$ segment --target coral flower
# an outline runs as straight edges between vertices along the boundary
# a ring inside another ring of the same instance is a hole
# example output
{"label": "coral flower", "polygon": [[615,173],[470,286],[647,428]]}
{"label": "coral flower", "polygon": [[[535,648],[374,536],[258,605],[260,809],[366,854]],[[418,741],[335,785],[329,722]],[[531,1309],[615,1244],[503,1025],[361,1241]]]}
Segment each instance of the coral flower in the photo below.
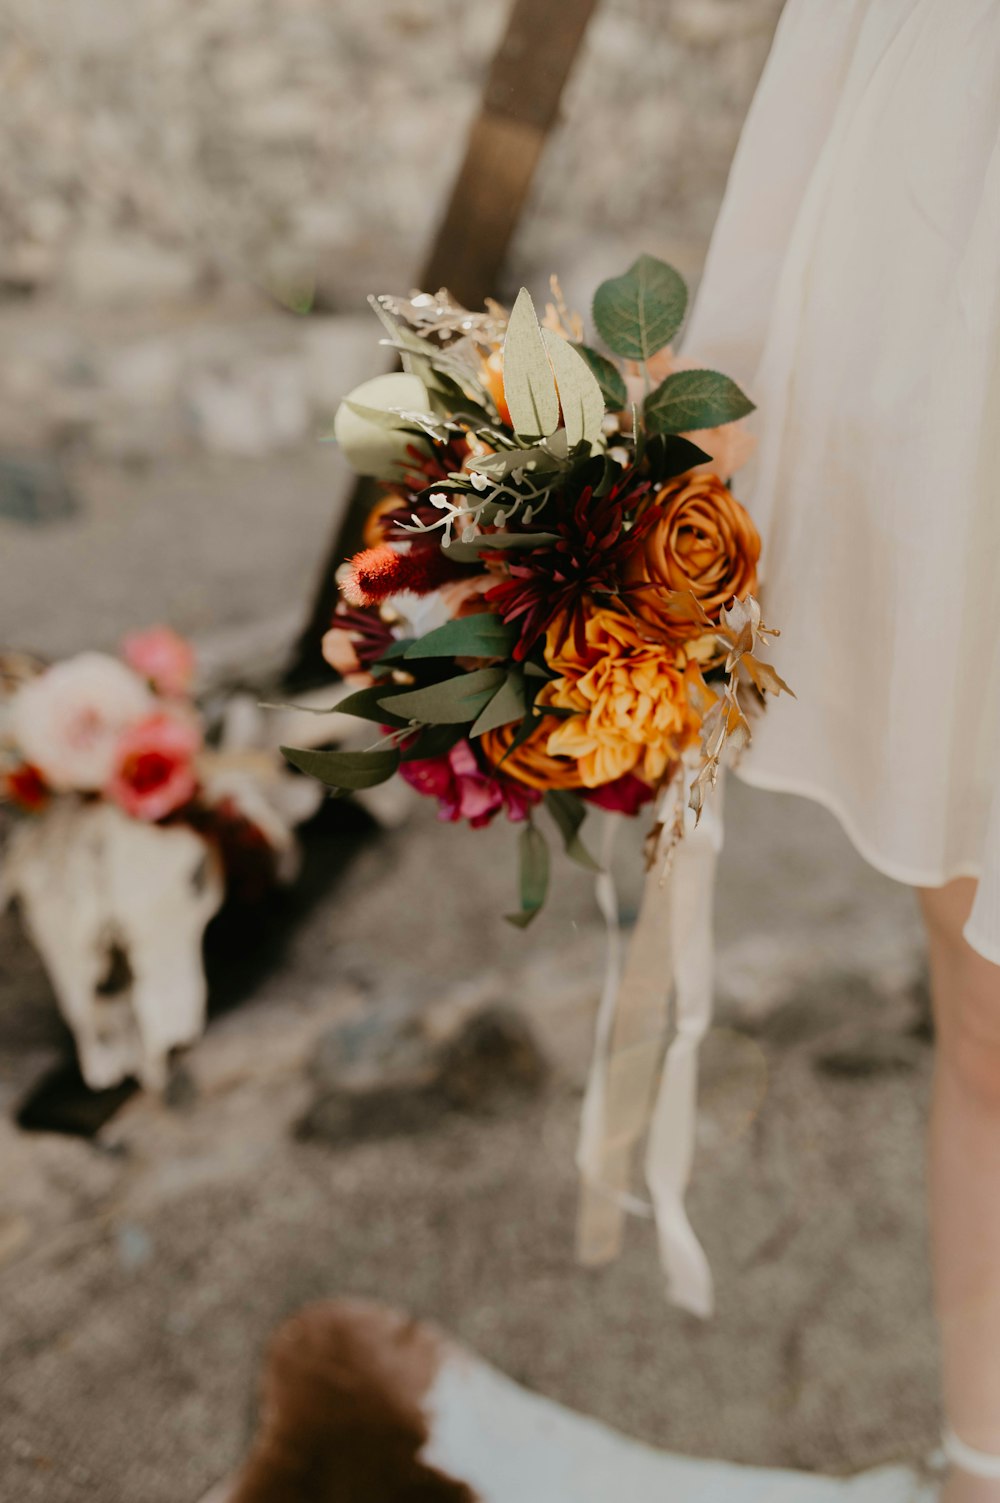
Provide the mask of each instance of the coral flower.
{"label": "coral flower", "polygon": [[189,693],[194,679],[196,664],[194,649],[188,641],[168,626],[157,626],[126,636],[122,645],[122,656],[129,666],[150,682],[157,692],[168,697],[180,697]]}
{"label": "coral flower", "polygon": [[636,613],[675,642],[697,635],[699,628],[683,601],[691,595],[710,622],[718,622],[721,609],[736,597],[743,599],[756,589],[761,540],[748,514],[724,484],[713,474],[690,474],[666,483],[651,500],[644,520],[654,517],[644,534],[642,548],[631,555],[626,566],[629,603]]}
{"label": "coral flower", "polygon": [[582,785],[592,789],[634,773],[648,784],[656,786],[669,767],[694,740],[700,728],[700,717],[690,704],[684,668],[674,651],[644,638],[633,620],[605,609],[596,609],[586,618],[586,649],[581,655],[573,634],[560,630],[558,622],[548,631],[546,661],[560,677],[544,686],[537,703],[575,712],[549,734],[547,749],[551,756],[568,756],[577,762]]}
{"label": "coral flower", "polygon": [[119,740],[115,768],[106,790],[107,796],[133,817],[151,822],[159,821],[191,801],[198,787],[195,760],[201,745],[200,731],[192,722],[177,715],[163,712],[151,715],[125,731]]}

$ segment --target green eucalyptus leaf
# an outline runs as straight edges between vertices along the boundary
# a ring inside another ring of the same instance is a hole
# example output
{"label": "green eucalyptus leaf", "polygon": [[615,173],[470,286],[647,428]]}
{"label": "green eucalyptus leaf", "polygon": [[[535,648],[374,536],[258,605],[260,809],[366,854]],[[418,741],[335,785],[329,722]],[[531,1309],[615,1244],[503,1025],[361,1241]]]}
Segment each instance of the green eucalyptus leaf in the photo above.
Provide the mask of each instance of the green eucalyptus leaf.
{"label": "green eucalyptus leaf", "polygon": [[333,712],[346,714],[382,725],[402,727],[410,723],[408,719],[401,718],[388,708],[394,695],[384,684],[375,684],[353,692],[338,702],[333,708]]}
{"label": "green eucalyptus leaf", "polygon": [[615,412],[624,410],[627,403],[627,390],[624,378],[616,365],[606,357],[585,344],[576,344],[575,348],[588,365],[598,382],[608,409]]}
{"label": "green eucalyptus leaf", "polygon": [[545,805],[557,826],[562,837],[566,854],[575,862],[586,870],[597,872],[602,869],[583,843],[579,833],[587,814],[586,806],[578,796],[566,790],[549,790],[545,796]]}
{"label": "green eucalyptus leaf", "polygon": [[423,726],[408,744],[401,749],[401,761],[405,763],[416,760],[433,759],[446,755],[465,735],[465,728],[459,725]]}
{"label": "green eucalyptus leaf", "polygon": [[604,396],[597,379],[586,362],[570,342],[550,329],[542,329],[542,338],[555,374],[568,448],[572,450],[584,441],[595,447],[603,441],[602,426],[605,413]]}
{"label": "green eucalyptus leaf", "polygon": [[409,717],[410,720],[432,725],[445,724],[466,724],[474,722],[507,677],[503,668],[487,668],[468,673],[463,673],[438,683],[387,697],[386,706],[393,713]]}
{"label": "green eucalyptus leaf", "polygon": [[745,416],[754,410],[754,405],[734,381],[721,373],[708,370],[682,370],[669,375],[646,399],[644,406],[645,423],[650,432],[671,435],[712,428],[729,423]]}
{"label": "green eucalyptus leaf", "polygon": [[602,339],[616,355],[645,362],[673,338],[683,322],[687,304],[687,289],[681,276],[668,264],[643,254],[623,276],[605,281],[597,290],[593,303],[593,319]]}
{"label": "green eucalyptus leaf", "polygon": [[522,719],[526,709],[526,698],[524,676],[516,670],[509,670],[505,681],[475,721],[469,733],[470,737],[475,738],[499,727]]}
{"label": "green eucalyptus leaf", "polygon": [[521,288],[508,321],[503,352],[504,393],[514,429],[519,435],[545,436],[554,432],[559,422],[559,401],[556,384],[532,301],[527,289]]}
{"label": "green eucalyptus leaf", "polygon": [[358,790],[373,787],[386,781],[397,771],[401,756],[396,748],[361,751],[327,751],[281,747],[282,753],[292,765],[330,787],[345,790]]}
{"label": "green eucalyptus leaf", "polygon": [[533,824],[527,823],[519,838],[520,890],[521,911],[508,916],[508,921],[518,927],[525,928],[531,923],[543,906],[547,895],[549,875],[549,850],[545,838]]}
{"label": "green eucalyptus leaf", "polygon": [[507,625],[491,612],[480,612],[466,617],[451,620],[411,644],[405,654],[406,660],[445,657],[480,657],[485,658],[506,657],[519,637],[516,628]]}

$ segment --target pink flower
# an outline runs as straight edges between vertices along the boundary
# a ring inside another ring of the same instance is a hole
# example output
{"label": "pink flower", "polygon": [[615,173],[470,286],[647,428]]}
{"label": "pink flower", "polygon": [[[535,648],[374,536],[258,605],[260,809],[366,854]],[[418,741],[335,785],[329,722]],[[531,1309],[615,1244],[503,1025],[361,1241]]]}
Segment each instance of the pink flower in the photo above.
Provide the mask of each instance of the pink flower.
{"label": "pink flower", "polygon": [[627,815],[635,815],[654,798],[653,789],[633,773],[627,773],[618,779],[591,789],[580,789],[580,796],[589,803],[606,810]]}
{"label": "pink flower", "polygon": [[483,827],[503,808],[511,822],[524,821],[530,807],[540,799],[540,792],[502,777],[491,776],[481,771],[469,741],[459,741],[445,756],[403,762],[400,767],[402,777],[421,794],[436,797],[440,803],[439,818],[446,821],[468,820],[473,829]]}
{"label": "pink flower", "polygon": [[107,796],[133,817],[151,822],[159,821],[191,801],[198,787],[195,760],[201,745],[200,731],[194,723],[175,714],[160,712],[151,715],[126,730],[119,739],[114,770],[105,790]]}
{"label": "pink flower", "polygon": [[181,697],[189,692],[194,679],[196,664],[195,653],[190,643],[168,626],[155,626],[143,631],[127,635],[122,645],[122,654],[126,662],[153,685],[156,691],[168,697]]}
{"label": "pink flower", "polygon": [[104,787],[113,771],[118,740],[123,730],[151,712],[155,701],[146,683],[119,660],[101,653],[85,652],[52,666],[21,686],[14,695],[11,710],[11,729],[14,741],[25,761],[31,764],[53,791],[97,792]]}

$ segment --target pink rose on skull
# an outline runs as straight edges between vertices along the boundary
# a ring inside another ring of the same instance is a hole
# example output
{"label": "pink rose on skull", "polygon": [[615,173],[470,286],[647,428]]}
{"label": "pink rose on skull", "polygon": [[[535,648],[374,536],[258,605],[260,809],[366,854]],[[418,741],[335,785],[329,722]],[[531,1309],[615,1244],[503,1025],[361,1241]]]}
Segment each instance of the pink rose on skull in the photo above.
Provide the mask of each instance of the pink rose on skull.
{"label": "pink rose on skull", "polygon": [[195,760],[201,747],[201,732],[191,720],[169,712],[157,712],[125,730],[118,741],[114,769],[105,790],[108,797],[133,817],[153,822],[164,818],[189,802],[197,792],[198,782]]}
{"label": "pink rose on skull", "polygon": [[24,760],[34,766],[54,791],[96,792],[104,788],[113,772],[121,732],[151,711],[155,701],[145,682],[115,657],[96,652],[86,652],[52,666],[17,689],[11,708],[11,731]]}

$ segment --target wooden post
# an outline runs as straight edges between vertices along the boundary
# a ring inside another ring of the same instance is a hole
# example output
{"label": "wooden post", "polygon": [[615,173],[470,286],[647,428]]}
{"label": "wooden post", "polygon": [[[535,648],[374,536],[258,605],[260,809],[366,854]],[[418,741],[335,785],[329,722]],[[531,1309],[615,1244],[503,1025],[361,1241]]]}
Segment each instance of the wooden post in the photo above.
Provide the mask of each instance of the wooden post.
{"label": "wooden post", "polygon": [[[419,283],[424,291],[446,287],[464,305],[475,308],[498,289],[499,278],[549,133],[557,117],[563,89],[597,0],[515,0],[504,37],[490,67],[480,110],[470,130],[465,156]],[[310,611],[286,678],[298,687],[327,674],[320,652],[321,637],[331,620],[337,597],[335,571],[341,560],[358,548],[362,525],[374,498],[375,484],[364,479],[358,481],[323,565]]]}

